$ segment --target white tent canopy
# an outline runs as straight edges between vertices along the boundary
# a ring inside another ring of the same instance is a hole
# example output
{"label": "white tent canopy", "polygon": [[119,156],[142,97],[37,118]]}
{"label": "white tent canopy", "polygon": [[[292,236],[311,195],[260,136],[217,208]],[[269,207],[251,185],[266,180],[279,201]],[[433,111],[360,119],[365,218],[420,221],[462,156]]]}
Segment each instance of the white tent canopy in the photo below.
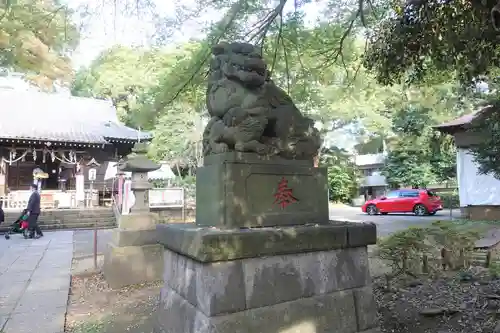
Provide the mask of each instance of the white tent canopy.
{"label": "white tent canopy", "polygon": [[[166,162],[160,162],[161,166],[160,169],[153,171],[148,173],[148,180],[160,180],[171,179],[175,178],[175,175],[169,166]],[[108,162],[106,171],[104,176],[104,180],[107,180],[115,178],[117,173],[117,162]],[[131,178],[131,172],[125,172],[125,178]]]}

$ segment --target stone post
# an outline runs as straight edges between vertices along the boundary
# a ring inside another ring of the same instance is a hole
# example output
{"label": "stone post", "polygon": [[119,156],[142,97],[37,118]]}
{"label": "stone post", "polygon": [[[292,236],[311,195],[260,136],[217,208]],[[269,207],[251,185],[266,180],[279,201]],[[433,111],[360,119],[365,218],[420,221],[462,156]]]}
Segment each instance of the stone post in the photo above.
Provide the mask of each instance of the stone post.
{"label": "stone post", "polygon": [[118,216],[118,227],[113,230],[112,238],[105,253],[103,272],[107,281],[112,288],[117,288],[128,285],[161,280],[163,272],[163,247],[157,243],[156,218],[149,210],[148,191],[151,186],[148,181],[147,173],[158,169],[160,166],[146,158],[146,145],[138,142],[133,149],[134,154],[130,156],[118,167],[121,172],[132,172],[132,187],[136,200],[130,214]]}

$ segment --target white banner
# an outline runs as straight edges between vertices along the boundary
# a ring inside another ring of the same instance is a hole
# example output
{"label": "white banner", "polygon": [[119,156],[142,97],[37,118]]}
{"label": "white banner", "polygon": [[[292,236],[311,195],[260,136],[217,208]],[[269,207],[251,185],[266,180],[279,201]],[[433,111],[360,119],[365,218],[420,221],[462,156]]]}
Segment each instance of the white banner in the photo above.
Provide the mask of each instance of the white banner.
{"label": "white banner", "polygon": [[184,207],[184,188],[158,188],[149,190],[149,206],[152,208],[175,207]]}
{"label": "white banner", "polygon": [[124,182],[123,188],[123,192],[122,215],[127,215],[129,214],[131,209],[135,203],[135,196],[132,190],[131,189],[131,183],[132,183],[129,179]]}
{"label": "white banner", "polygon": [[467,149],[457,149],[457,173],[459,192],[460,206],[463,207],[470,205],[500,205],[500,181],[491,175],[482,175],[478,174],[478,167],[475,162],[473,155],[469,153]]}
{"label": "white banner", "polygon": [[84,177],[83,175],[76,175],[75,178],[75,183],[76,192],[75,196],[77,201],[84,201],[85,199]]}

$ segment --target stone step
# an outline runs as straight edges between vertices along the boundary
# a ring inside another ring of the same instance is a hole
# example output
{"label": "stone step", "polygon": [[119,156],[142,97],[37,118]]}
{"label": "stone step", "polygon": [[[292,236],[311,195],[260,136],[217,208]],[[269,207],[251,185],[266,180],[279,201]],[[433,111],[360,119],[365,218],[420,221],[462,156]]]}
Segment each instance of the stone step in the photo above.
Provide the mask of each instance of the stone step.
{"label": "stone step", "polygon": [[[114,217],[98,218],[91,218],[69,219],[51,219],[45,218],[41,217],[43,218],[38,219],[38,223],[41,224],[59,224],[76,223],[74,224],[83,223],[93,223],[91,224],[97,223],[101,223],[105,222],[105,223],[109,222],[116,223],[116,219]],[[10,224],[14,223],[16,219],[6,219],[4,223],[1,224]]]}
{"label": "stone step", "polygon": [[[63,217],[74,218],[97,217],[111,217],[115,214],[111,211],[102,211],[100,212],[94,212],[96,213],[91,212],[87,213],[69,212],[63,212],[56,214],[48,214],[44,212],[40,213],[40,217],[56,217],[58,218]],[[21,212],[5,212],[5,217],[12,217],[16,218],[20,216]]]}
{"label": "stone step", "polygon": [[[95,229],[94,224],[84,223],[68,223],[66,224],[40,224],[40,228],[43,230],[72,230],[77,229],[82,230],[91,229]],[[97,225],[97,229],[110,229],[116,227],[116,223],[101,223]],[[0,234],[8,230],[9,226],[0,225]]]}
{"label": "stone step", "polygon": [[50,225],[89,225],[93,226],[96,225],[111,224],[116,225],[116,221],[112,220],[101,220],[99,221],[39,221],[39,226]]}
{"label": "stone step", "polygon": [[[63,224],[65,225],[58,224],[40,225],[41,229],[44,230],[62,230],[60,229],[68,230],[72,230],[76,229],[81,230],[91,230],[96,228],[93,224],[74,224],[68,223],[70,224]],[[102,223],[97,226],[97,229],[111,229],[116,227],[116,224],[112,223]]]}
{"label": "stone step", "polygon": [[[45,230],[64,229],[93,229],[97,225],[98,229],[107,228],[115,228],[117,223],[112,208],[97,208],[92,210],[55,210],[43,211],[40,215],[38,221],[41,228]],[[13,222],[19,218],[21,212],[11,212],[5,212],[5,222],[0,225],[0,231],[5,231],[9,229]]]}

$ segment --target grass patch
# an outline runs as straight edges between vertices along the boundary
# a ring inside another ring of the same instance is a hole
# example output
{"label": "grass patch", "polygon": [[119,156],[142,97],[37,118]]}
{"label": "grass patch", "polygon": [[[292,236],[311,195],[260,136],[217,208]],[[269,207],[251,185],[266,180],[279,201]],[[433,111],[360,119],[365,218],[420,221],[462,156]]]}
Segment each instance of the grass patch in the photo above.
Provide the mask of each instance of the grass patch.
{"label": "grass patch", "polygon": [[105,328],[105,324],[102,322],[84,322],[78,324],[68,332],[73,333],[99,333],[103,332]]}
{"label": "grass patch", "polygon": [[482,233],[480,232],[485,232],[491,229],[496,228],[500,228],[500,221],[490,221],[462,219],[455,219],[450,222],[456,227],[456,229],[460,231],[463,230],[472,230]]}

